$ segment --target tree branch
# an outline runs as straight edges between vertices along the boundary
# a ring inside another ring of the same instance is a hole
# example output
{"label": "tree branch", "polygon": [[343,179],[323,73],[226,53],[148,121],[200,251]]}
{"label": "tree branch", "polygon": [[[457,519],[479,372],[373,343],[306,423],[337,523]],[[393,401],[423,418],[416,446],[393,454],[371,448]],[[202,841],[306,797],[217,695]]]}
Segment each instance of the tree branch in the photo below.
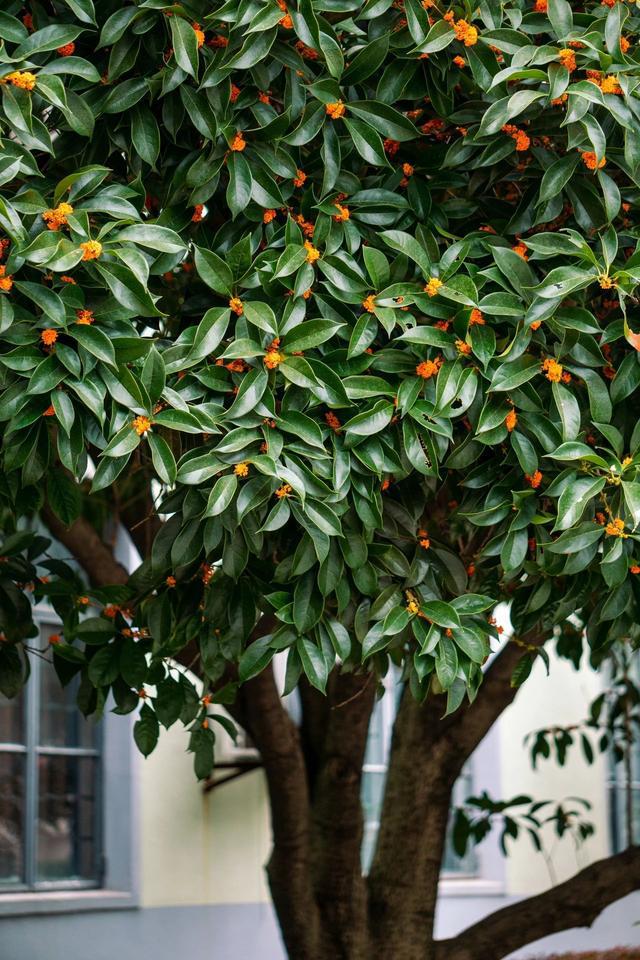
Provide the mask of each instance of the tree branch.
{"label": "tree branch", "polygon": [[640,887],[640,847],[632,847],[621,853],[594,863],[563,883],[533,897],[522,900],[492,914],[463,931],[457,936],[437,943],[435,956],[437,960],[499,960],[515,950],[554,933],[578,927],[590,926],[605,907]]}
{"label": "tree branch", "polygon": [[356,944],[361,944],[367,935],[367,893],[361,865],[361,851],[363,835],[363,814],[361,800],[362,769],[376,686],[371,673],[352,673],[335,670],[330,677],[327,698],[329,707],[313,798],[312,865],[315,897],[320,909],[325,942],[323,955],[335,957],[355,957]]}
{"label": "tree branch", "polygon": [[[511,679],[514,669],[524,653],[524,648],[514,641],[509,641],[487,670],[475,701],[469,706],[461,708],[444,721],[442,726],[443,738],[462,758],[461,769],[464,762],[472,753],[503,712],[514,701],[519,687],[511,687]],[[529,629],[520,639],[520,643],[530,646],[542,646],[551,634],[537,626]]]}
{"label": "tree branch", "polygon": [[46,504],[41,513],[42,518],[54,538],[64,545],[84,569],[94,586],[123,585],[128,581],[129,573],[125,567],[116,560],[111,549],[101,538],[89,521],[81,516],[68,528],[56,516]]}
{"label": "tree branch", "polygon": [[319,914],[313,893],[310,866],[310,803],[305,763],[298,730],[284,707],[274,679],[273,670],[270,666],[241,687],[238,696],[239,704],[244,723],[262,757],[269,792],[273,841],[273,848],[267,867],[270,888],[288,953],[299,960],[315,960],[320,932]]}

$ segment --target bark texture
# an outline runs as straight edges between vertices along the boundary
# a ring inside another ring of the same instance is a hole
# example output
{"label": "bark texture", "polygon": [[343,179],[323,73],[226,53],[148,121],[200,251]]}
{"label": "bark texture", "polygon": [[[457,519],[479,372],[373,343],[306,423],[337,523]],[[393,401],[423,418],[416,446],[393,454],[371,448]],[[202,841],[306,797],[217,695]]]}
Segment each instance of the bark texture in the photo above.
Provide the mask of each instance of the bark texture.
{"label": "bark texture", "polygon": [[[509,681],[523,648],[509,642],[489,667],[476,701],[446,719],[444,698],[431,697],[420,706],[405,689],[395,723],[377,848],[368,878],[362,876],[360,857],[364,821],[360,799],[363,759],[375,693],[375,682],[365,673],[333,674],[325,698],[303,681],[300,688],[302,723],[298,728],[283,705],[271,667],[244,685],[231,711],[250,734],[260,752],[269,790],[273,844],[266,871],[289,960],[498,960],[514,950],[555,932],[591,924],[605,906],[640,887],[640,847],[595,863],[549,891],[499,910],[450,939],[434,941],[434,920],[452,788],[467,759],[517,693]],[[87,520],[81,518],[67,529],[47,510],[43,516],[53,535],[78,559],[95,585],[126,582],[127,573]],[[534,629],[520,639],[529,646],[543,643],[546,635]],[[256,629],[255,637],[270,631],[264,618]]]}

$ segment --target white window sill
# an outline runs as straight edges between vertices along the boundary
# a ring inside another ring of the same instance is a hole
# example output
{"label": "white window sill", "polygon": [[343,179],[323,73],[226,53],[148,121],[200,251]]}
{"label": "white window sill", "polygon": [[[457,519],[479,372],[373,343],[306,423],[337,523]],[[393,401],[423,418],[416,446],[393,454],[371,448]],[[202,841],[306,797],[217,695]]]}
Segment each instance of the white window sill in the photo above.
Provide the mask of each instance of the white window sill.
{"label": "white window sill", "polygon": [[130,892],[113,890],[57,890],[42,892],[21,892],[0,894],[0,917],[72,913],[88,911],[97,911],[113,909],[128,909],[137,907],[136,898]]}
{"label": "white window sill", "polygon": [[482,897],[503,896],[505,893],[504,882],[467,876],[456,877],[451,875],[441,879],[439,883],[439,895],[445,897]]}

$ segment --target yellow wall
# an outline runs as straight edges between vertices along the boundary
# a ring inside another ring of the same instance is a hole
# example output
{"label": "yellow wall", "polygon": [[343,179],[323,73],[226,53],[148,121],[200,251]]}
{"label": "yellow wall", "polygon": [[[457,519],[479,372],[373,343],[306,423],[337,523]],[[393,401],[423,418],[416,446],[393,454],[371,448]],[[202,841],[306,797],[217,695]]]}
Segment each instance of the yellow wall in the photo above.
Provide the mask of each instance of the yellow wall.
{"label": "yellow wall", "polygon": [[140,890],[142,906],[259,902],[269,900],[263,867],[268,855],[270,833],[264,776],[261,770],[251,772],[206,794],[195,779],[192,756],[186,752],[187,735],[180,725],[162,733],[157,748],[147,760],[139,759],[139,783]]}
{"label": "yellow wall", "polygon": [[[584,761],[579,743],[570,751],[568,763],[562,768],[554,760],[538,760],[537,772],[532,769],[529,750],[523,746],[524,737],[532,731],[547,726],[568,724],[583,720],[587,713],[588,705],[600,690],[600,678],[586,667],[577,672],[565,661],[552,658],[550,677],[546,676],[543,663],[538,661],[532,675],[519,692],[516,701],[504,714],[500,722],[501,794],[504,799],[520,793],[528,794],[537,799],[563,800],[571,796],[583,797],[591,802],[593,808],[584,815],[596,825],[596,834],[577,851],[570,837],[558,840],[549,829],[545,836],[545,846],[550,854],[555,882],[560,882],[589,863],[609,854],[608,814],[606,793],[607,759],[599,757],[591,767]],[[509,846],[512,853],[506,861],[507,892],[515,894],[536,892],[551,885],[551,877],[543,856],[535,852],[528,837],[523,837]]]}
{"label": "yellow wall", "polygon": [[[270,834],[266,789],[262,770],[251,772],[206,794],[195,779],[191,755],[186,752],[187,733],[179,725],[162,733],[156,750],[146,761],[138,757],[140,793],[139,799],[140,875],[141,902],[147,906],[264,902],[269,900],[263,867],[269,854]],[[605,788],[606,762],[599,758],[593,766],[586,765],[578,746],[563,769],[551,760],[539,762],[537,771],[532,770],[529,752],[522,744],[526,734],[545,725],[579,722],[586,714],[586,707],[599,690],[599,677],[585,668],[577,674],[568,663],[552,659],[551,677],[547,677],[541,661],[500,721],[498,733],[501,779],[490,791],[495,798],[507,798],[523,792],[537,799],[563,800],[570,796],[586,797],[594,806],[586,816],[597,825],[596,835],[577,852],[569,836],[559,842],[549,830],[546,839],[556,883],[609,852],[607,801]],[[535,852],[527,835],[509,847],[512,852],[504,866],[507,893],[524,894],[544,889],[552,883],[545,857]]]}

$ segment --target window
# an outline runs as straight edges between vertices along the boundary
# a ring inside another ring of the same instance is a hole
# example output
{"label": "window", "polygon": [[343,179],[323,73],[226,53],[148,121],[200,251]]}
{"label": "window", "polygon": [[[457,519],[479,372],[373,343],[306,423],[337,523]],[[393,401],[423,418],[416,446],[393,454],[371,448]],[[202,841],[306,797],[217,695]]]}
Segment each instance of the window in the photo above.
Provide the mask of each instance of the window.
{"label": "window", "polygon": [[610,813],[611,835],[613,852],[620,852],[630,845],[640,843],[640,744],[636,739],[631,745],[631,781],[628,785],[624,761],[616,764],[610,757],[610,778],[607,784],[610,801],[609,807]]}
{"label": "window", "polygon": [[[19,697],[10,701],[0,695],[0,892],[95,887],[100,885],[102,868],[100,790],[101,768],[101,736],[99,726],[83,718],[75,704],[77,681],[62,688],[51,663],[39,657],[32,657],[32,677]],[[44,623],[41,628],[40,646],[45,647],[56,626]]]}
{"label": "window", "polygon": [[[368,872],[374,854],[380,819],[394,719],[402,689],[396,682],[396,675],[391,670],[385,679],[385,692],[382,698],[376,702],[371,718],[363,768],[361,796],[364,815],[364,831],[361,857],[364,873]],[[464,858],[457,857],[449,840],[446,846],[443,864],[443,876],[474,876],[477,872],[477,862],[474,850],[468,851]],[[473,791],[471,770],[466,767],[453,789],[453,805],[460,805]]]}

